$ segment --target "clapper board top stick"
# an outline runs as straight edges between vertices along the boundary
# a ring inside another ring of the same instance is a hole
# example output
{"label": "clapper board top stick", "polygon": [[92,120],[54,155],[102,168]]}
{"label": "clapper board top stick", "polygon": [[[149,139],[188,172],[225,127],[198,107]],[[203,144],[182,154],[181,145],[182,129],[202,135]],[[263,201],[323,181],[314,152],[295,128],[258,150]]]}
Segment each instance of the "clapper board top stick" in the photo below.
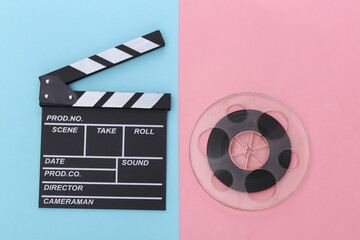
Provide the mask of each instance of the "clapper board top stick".
{"label": "clapper board top stick", "polygon": [[49,73],[40,77],[40,94],[39,98],[42,109],[41,162],[40,177],[39,208],[85,208],[108,209],[141,209],[164,210],[166,197],[166,126],[167,112],[170,108],[170,94],[166,93],[95,92],[83,91],[72,91],[68,84],[75,81],[165,46],[160,30],[156,31]]}

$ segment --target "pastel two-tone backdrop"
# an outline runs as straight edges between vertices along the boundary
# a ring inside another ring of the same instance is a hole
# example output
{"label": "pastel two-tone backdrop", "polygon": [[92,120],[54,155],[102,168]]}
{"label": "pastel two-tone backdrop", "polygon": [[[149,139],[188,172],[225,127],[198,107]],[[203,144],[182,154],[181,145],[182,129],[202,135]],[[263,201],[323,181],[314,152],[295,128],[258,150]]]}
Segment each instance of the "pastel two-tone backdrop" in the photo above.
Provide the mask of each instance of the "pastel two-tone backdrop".
{"label": "pastel two-tone backdrop", "polygon": [[[56,1],[6,1],[0,0],[0,48],[5,57],[1,60],[0,80],[3,91],[1,95],[0,118],[1,131],[0,144],[0,180],[1,184],[0,211],[0,240],[24,239],[177,239],[179,234],[178,201],[178,6],[176,1]],[[71,84],[72,90],[128,92],[172,93],[172,107],[168,113],[167,186],[167,211],[113,210],[48,209],[38,209],[40,158],[41,111],[39,105],[39,76],[73,63],[158,29],[161,30],[167,46],[140,57]]]}
{"label": "pastel two-tone backdrop", "polygon": [[[360,163],[357,149],[360,142],[359,120],[360,114],[360,3],[356,0],[296,0],[292,1],[280,0],[200,0],[106,1],[82,0],[70,1],[46,0],[20,1],[0,0],[0,87],[0,239],[179,239],[183,240],[200,239],[358,239],[360,235],[358,224],[360,217],[359,169]],[[38,209],[40,155],[41,109],[38,104],[39,76],[157,29],[161,30],[166,43],[164,48],[72,84],[73,90],[145,92],[168,92],[172,94],[172,104],[168,116],[167,151],[167,211],[56,209]],[[310,149],[310,162],[307,174],[300,186],[288,199],[276,206],[262,211],[245,211],[235,210],[223,205],[212,198],[201,188],[192,171],[189,156],[189,142],[192,130],[201,113],[213,102],[229,94],[246,91],[265,93],[284,102],[298,115],[308,134]]]}

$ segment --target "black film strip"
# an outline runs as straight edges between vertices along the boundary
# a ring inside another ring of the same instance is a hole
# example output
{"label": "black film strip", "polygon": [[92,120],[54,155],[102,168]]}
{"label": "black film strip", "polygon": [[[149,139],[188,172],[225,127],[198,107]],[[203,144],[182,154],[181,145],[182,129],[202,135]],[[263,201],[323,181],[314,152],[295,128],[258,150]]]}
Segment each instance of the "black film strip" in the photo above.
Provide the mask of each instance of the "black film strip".
{"label": "black film strip", "polygon": [[[291,158],[291,143],[287,133],[281,124],[274,118],[267,114],[257,110],[239,110],[231,113],[222,118],[216,125],[211,132],[208,140],[207,149],[208,162],[215,175],[222,183],[231,188],[238,191],[251,193],[265,190],[275,185],[285,174],[290,164]],[[230,142],[238,133],[251,130],[259,133],[265,137],[269,145],[269,155],[267,160],[261,168],[254,170],[248,170],[242,169],[235,165],[230,156],[229,150]]]}

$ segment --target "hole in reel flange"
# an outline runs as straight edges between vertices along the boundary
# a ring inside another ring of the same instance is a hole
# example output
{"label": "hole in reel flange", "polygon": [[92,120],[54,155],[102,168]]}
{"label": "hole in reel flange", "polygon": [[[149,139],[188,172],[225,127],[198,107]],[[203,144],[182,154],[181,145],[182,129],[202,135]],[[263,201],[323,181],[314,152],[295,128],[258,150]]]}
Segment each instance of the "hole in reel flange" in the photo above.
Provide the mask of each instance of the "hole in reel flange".
{"label": "hole in reel flange", "polygon": [[229,188],[232,184],[233,182],[233,178],[230,172],[226,170],[221,169],[216,171],[212,177],[212,183],[214,186],[216,188],[220,190],[225,190]]}

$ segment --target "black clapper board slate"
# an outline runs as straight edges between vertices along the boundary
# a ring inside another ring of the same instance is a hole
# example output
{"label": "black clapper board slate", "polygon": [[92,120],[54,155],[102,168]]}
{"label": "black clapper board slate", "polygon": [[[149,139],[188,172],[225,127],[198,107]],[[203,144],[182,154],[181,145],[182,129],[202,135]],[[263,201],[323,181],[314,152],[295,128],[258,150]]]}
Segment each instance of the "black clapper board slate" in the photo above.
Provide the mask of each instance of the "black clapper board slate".
{"label": "black clapper board slate", "polygon": [[165,44],[160,31],[156,31],[133,40],[40,77],[40,104],[42,108],[41,160],[40,179],[39,208],[85,208],[108,209],[142,209],[165,210],[166,168],[166,128],[167,112],[170,108],[170,94],[152,93],[104,92],[72,91],[67,84],[164,46]]}

